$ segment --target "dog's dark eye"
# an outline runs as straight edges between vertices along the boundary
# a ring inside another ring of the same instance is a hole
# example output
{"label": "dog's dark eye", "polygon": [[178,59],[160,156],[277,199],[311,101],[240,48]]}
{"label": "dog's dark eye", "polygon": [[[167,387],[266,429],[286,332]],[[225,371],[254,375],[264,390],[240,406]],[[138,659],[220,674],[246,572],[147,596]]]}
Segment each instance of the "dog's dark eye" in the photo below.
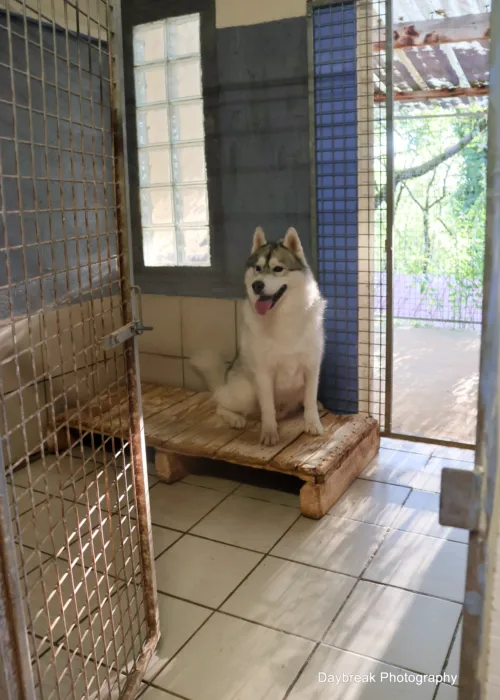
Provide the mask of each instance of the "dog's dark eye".
{"label": "dog's dark eye", "polygon": [[281,266],[277,266],[275,267],[274,268],[274,272],[278,273],[283,271],[284,268]]}
{"label": "dog's dark eye", "polygon": [[255,267],[255,271],[258,273],[260,273],[262,268],[260,267],[262,266],[256,265]]}

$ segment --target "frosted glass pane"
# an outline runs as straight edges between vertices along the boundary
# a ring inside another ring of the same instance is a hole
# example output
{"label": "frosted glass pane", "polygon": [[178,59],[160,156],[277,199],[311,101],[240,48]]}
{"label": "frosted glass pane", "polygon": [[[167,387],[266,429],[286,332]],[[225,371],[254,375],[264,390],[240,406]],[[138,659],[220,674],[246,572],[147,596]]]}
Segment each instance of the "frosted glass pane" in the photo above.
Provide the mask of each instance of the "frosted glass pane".
{"label": "frosted glass pane", "polygon": [[136,70],[135,78],[136,90],[136,102],[138,106],[150,104],[157,102],[165,102],[167,98],[166,77],[166,70],[165,65],[155,65]]}
{"label": "frosted glass pane", "polygon": [[172,140],[177,141],[200,140],[204,138],[204,129],[203,106],[202,100],[198,100],[193,102],[171,104],[171,118]]}
{"label": "frosted glass pane", "polygon": [[209,230],[207,226],[206,228],[192,229],[181,228],[179,232],[180,239],[182,240],[182,260],[179,264],[202,266],[210,266],[210,247]]}
{"label": "frosted glass pane", "polygon": [[165,60],[165,24],[162,22],[134,28],[133,37],[134,64],[139,65],[147,62],[154,61]]}
{"label": "frosted glass pane", "polygon": [[169,147],[165,148],[149,149],[139,151],[139,174],[141,186],[150,186],[171,183],[171,157]]}
{"label": "frosted glass pane", "polygon": [[199,58],[191,58],[170,63],[168,68],[169,86],[169,99],[182,99],[201,96],[201,66]]}
{"label": "frosted glass pane", "polygon": [[161,230],[149,229],[143,230],[143,249],[144,263],[146,267],[165,266],[172,266],[177,264],[177,258],[175,229],[170,228]]}
{"label": "frosted glass pane", "polygon": [[139,111],[137,116],[138,132],[138,140],[140,146],[144,146],[167,142],[169,141],[168,111],[166,105],[165,107],[143,110]]}
{"label": "frosted glass pane", "polygon": [[174,147],[173,152],[174,178],[174,183],[204,182],[206,178],[205,157],[204,146],[202,142],[201,144]]}
{"label": "frosted glass pane", "polygon": [[175,189],[176,205],[176,212],[179,216],[178,223],[183,224],[208,225],[208,213],[207,192],[205,186],[184,186]]}
{"label": "frosted glass pane", "polygon": [[141,193],[141,203],[142,223],[146,226],[167,224],[173,224],[173,213],[172,190],[169,188],[157,188],[159,189],[143,190]]}
{"label": "frosted glass pane", "polygon": [[168,47],[168,55],[169,59],[173,59],[190,54],[200,54],[200,28],[199,15],[189,15],[168,20],[167,25]]}

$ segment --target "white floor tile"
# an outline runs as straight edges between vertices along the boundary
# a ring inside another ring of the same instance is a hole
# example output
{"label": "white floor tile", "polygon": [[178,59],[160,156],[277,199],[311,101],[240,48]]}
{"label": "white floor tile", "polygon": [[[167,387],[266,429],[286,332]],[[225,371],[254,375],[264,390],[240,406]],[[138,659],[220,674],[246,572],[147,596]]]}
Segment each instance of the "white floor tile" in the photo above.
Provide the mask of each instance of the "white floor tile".
{"label": "white floor tile", "polygon": [[362,478],[404,486],[410,486],[414,477],[416,472],[422,470],[429,459],[428,455],[417,454],[408,452],[404,452],[387,449],[380,449],[379,454],[375,457],[361,474]]}
{"label": "white floor tile", "polygon": [[261,555],[221,543],[186,535],[159,558],[156,563],[157,586],[160,591],[211,607],[218,607],[261,559]]}
{"label": "white floor tile", "polygon": [[[70,544],[76,541],[78,535],[87,532],[89,528],[89,521],[86,506],[55,497],[49,501],[43,501],[36,507],[34,522],[31,509],[23,514],[19,520],[21,528],[21,543],[30,547],[38,549],[53,556],[58,556],[66,550],[67,540]],[[90,524],[95,524],[95,512],[90,515]]]}
{"label": "white floor tile", "polygon": [[151,516],[153,524],[160,525],[183,531],[188,530],[221,501],[225,498],[225,494],[215,490],[178,482],[171,485],[162,483],[158,484],[151,490],[150,495]]}
{"label": "white floor tile", "polygon": [[455,528],[441,526],[439,523],[439,494],[415,490],[414,489],[405,503],[393,524],[393,528],[414,533],[452,540],[463,543],[468,543],[469,535],[468,531]]}
{"label": "white floor tile", "polygon": [[[64,632],[64,622],[67,630],[75,625],[76,621],[83,618],[92,610],[98,607],[101,601],[105,599],[108,593],[105,577],[89,569],[84,569],[77,565],[70,566],[66,561],[59,559],[49,559],[42,567],[42,571],[38,568],[31,572],[27,578],[28,594],[26,600],[26,605],[29,610],[29,615],[26,619],[31,619],[35,633],[42,639],[58,639]],[[110,581],[111,591],[115,591],[115,585],[112,579]]]}
{"label": "white floor tile", "polygon": [[[17,485],[12,486],[8,483],[9,499],[9,505],[11,513],[11,520],[14,520],[16,512],[20,515],[27,512],[32,512],[34,503],[35,507],[46,500],[45,495]],[[13,525],[14,531],[15,533],[15,525]],[[14,509],[14,502],[16,507]]]}
{"label": "white floor tile", "polygon": [[50,558],[49,555],[42,552],[39,553],[35,550],[29,547],[19,545],[17,542],[15,543],[19,574],[21,576],[29,573],[34,569],[38,567]]}
{"label": "white floor tile", "polygon": [[436,445],[420,442],[416,442],[408,440],[387,438],[388,437],[381,437],[381,448],[407,452],[430,456],[435,449]]}
{"label": "white floor tile", "polygon": [[156,559],[169,547],[182,536],[180,532],[157,526],[158,525],[152,525],[153,548],[155,559]]}
{"label": "white floor tile", "polygon": [[335,573],[293,562],[267,557],[243,583],[222,607],[223,611],[288,632],[319,641],[355,584],[356,579]]}
{"label": "white floor tile", "polygon": [[219,541],[262,552],[268,552],[271,548],[299,516],[299,511],[289,507],[248,498],[240,498],[232,494],[193,529],[193,533]]}
{"label": "white floor tile", "polygon": [[149,687],[144,694],[140,696],[140,700],[179,700],[179,698],[163,690],[153,687]]}
{"label": "white floor tile", "polygon": [[[103,573],[108,572],[109,575],[123,580],[128,579],[139,571],[140,567],[139,533],[136,521],[123,512],[102,518],[102,524],[81,536],[81,540],[76,541],[70,548],[71,560],[87,567],[95,567],[97,571]],[[67,553],[63,552],[60,556],[67,559]]]}
{"label": "white floor tile", "polygon": [[440,684],[437,695],[436,696],[436,700],[458,700],[458,688],[445,684]]}
{"label": "white floor tile", "polygon": [[84,658],[77,654],[71,652],[64,647],[59,647],[57,651],[56,662],[53,663],[52,654],[48,653],[43,656],[41,661],[42,693],[38,687],[38,678],[35,672],[36,697],[41,697],[45,700],[58,700],[58,698],[87,698],[91,700],[96,700],[101,697],[105,697],[110,700],[117,700],[122,694],[127,680],[125,676],[120,676],[115,672],[91,658]]}
{"label": "white floor tile", "polygon": [[155,685],[193,700],[247,700],[281,700],[290,685],[314,647],[314,643],[216,612],[182,650],[175,659],[155,680]]}
{"label": "white floor tile", "polygon": [[347,602],[324,639],[327,644],[377,659],[386,663],[423,673],[440,674],[462,607],[455,603],[377,584],[361,581],[357,585]]}
{"label": "white floor tile", "polygon": [[361,479],[357,479],[336,504],[330,509],[329,514],[384,526],[390,526],[400,510],[402,504],[408,496],[410,489],[403,487]]}
{"label": "white floor tile", "polygon": [[61,491],[72,481],[76,481],[83,478],[84,474],[93,468],[91,464],[71,455],[58,458],[54,455],[47,455],[44,460],[40,459],[21,469],[18,469],[14,474],[14,483],[19,486],[30,487],[43,493],[47,492],[54,495],[60,495]]}
{"label": "white floor tile", "polygon": [[455,676],[459,675],[460,662],[461,646],[462,641],[463,621],[461,621],[456,637],[454,641],[445,671],[448,674]]}
{"label": "white floor tile", "polygon": [[133,478],[132,472],[130,467],[124,470],[99,465],[97,471],[88,474],[81,480],[68,486],[63,493],[65,498],[87,504],[91,507],[99,507],[103,510],[109,510],[114,513],[120,510],[125,510],[134,503]]}
{"label": "white floor tile", "polygon": [[153,655],[145,675],[145,681],[151,681],[158,673],[210,616],[211,611],[203,607],[167,596],[160,593],[158,597],[159,607],[161,636],[160,641]]}
{"label": "white floor tile", "polygon": [[267,488],[245,484],[242,484],[235,494],[240,497],[248,497],[283,505],[291,506],[296,508],[300,508],[300,499],[298,494],[289,493],[271,488]]}
{"label": "white floor tile", "polygon": [[353,576],[359,576],[385,536],[386,528],[337,517],[332,515],[317,521],[302,517],[296,522],[272,550],[271,553],[287,559],[328,569]]}
{"label": "white floor tile", "polygon": [[443,468],[450,468],[470,471],[474,469],[474,465],[472,462],[449,459],[441,457],[432,456],[425,466],[424,471],[430,473],[440,476]]}
{"label": "white floor tile", "polygon": [[464,598],[467,557],[467,545],[431,537],[393,530],[388,536],[369,565],[364,575],[364,578],[418,592],[462,602]]}
{"label": "white floor tile", "polygon": [[240,482],[234,480],[222,478],[216,476],[201,474],[190,474],[182,481],[185,483],[212,489],[226,493],[230,493],[236,490],[240,484]]}
{"label": "white floor tile", "polygon": [[441,475],[439,475],[423,471],[415,474],[411,484],[414,489],[430,492],[435,494],[439,494],[441,490]]}
{"label": "white floor tile", "polygon": [[475,456],[474,450],[453,447],[437,446],[433,453],[433,457],[438,457],[447,459],[463,461],[470,462],[474,462]]}
{"label": "white floor tile", "polygon": [[427,682],[419,685],[409,673],[406,681],[398,682],[397,678],[405,675],[405,671],[378,661],[320,644],[305,668],[289,696],[289,700],[401,700],[403,697],[408,700],[432,700],[436,685]]}

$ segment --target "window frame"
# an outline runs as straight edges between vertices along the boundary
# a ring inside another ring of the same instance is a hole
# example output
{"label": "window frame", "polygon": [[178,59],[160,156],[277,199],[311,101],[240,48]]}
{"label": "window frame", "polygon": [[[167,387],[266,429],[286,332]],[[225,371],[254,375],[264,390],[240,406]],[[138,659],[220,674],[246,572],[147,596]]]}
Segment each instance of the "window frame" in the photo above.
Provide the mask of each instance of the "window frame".
{"label": "window frame", "polygon": [[[225,286],[225,251],[223,231],[220,173],[220,157],[218,113],[219,89],[215,17],[215,0],[165,0],[161,3],[150,0],[136,0],[122,4],[122,28],[126,142],[126,156],[128,171],[130,222],[132,234],[132,256],[135,280],[144,293],[190,296],[224,296]],[[208,220],[210,240],[210,266],[145,266],[143,250],[143,231],[140,201],[139,160],[133,50],[133,27],[195,13],[200,14],[200,34],[202,81],[202,94],[205,132],[205,154],[207,177],[208,205]]]}

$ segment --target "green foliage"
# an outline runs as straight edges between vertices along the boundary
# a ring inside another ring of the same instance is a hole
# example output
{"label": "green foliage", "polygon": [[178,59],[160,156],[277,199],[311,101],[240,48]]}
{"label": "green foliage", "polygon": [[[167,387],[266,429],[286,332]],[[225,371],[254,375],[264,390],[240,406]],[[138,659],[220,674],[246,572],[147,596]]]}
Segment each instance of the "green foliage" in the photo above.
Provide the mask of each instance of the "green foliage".
{"label": "green foliage", "polygon": [[[484,130],[458,153],[424,175],[399,184],[395,193],[394,248],[394,272],[413,276],[421,292],[436,311],[439,318],[443,281],[447,285],[454,318],[467,322],[467,308],[480,308],[484,256],[487,137]],[[422,164],[444,152],[477,127],[477,117],[453,114],[448,117],[397,120],[395,132],[395,171],[401,171]],[[434,107],[436,114],[440,114],[440,107]]]}

